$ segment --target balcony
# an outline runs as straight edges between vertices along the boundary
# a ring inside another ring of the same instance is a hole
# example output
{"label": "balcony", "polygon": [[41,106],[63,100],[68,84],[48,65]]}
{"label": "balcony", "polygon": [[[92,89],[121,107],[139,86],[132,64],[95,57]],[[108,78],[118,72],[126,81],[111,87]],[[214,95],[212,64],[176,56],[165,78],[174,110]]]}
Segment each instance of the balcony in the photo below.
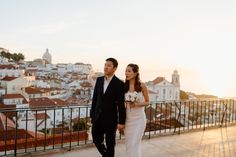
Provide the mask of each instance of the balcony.
{"label": "balcony", "polygon": [[[235,149],[236,142],[236,138],[235,134],[236,130],[236,126],[231,126],[229,127],[215,128],[203,131],[198,131],[185,133],[177,135],[171,135],[153,138],[149,139],[145,138],[142,142],[142,156],[145,157],[234,157],[236,153],[236,147]],[[89,144],[89,147],[84,147],[76,148],[70,151],[64,150],[56,150],[39,154],[35,154],[33,155],[44,157],[99,157],[101,156],[93,145]],[[116,153],[115,157],[125,157],[125,147],[124,140],[118,140],[116,147]]]}
{"label": "balcony", "polygon": [[[147,125],[143,137],[143,154],[148,157],[157,156],[180,156],[184,154],[187,156],[206,156],[213,153],[217,156],[223,152],[225,156],[235,152],[233,147],[236,137],[234,136],[236,129],[235,127],[227,127],[235,124],[236,116],[236,111],[235,100],[229,99],[203,100],[172,102],[158,102],[152,103],[145,109],[147,120]],[[22,155],[42,156],[44,155],[48,156],[53,152],[58,153],[51,156],[59,156],[65,154],[71,156],[75,155],[84,156],[100,156],[91,142],[89,113],[90,107],[86,106],[74,106],[65,108],[48,108],[26,109],[5,109],[0,111],[0,126],[1,130],[0,137],[0,155],[3,156],[15,155],[13,156]],[[119,156],[125,156],[124,139],[125,138],[117,133],[117,149],[116,154]],[[198,130],[202,130],[199,132],[194,132]]]}

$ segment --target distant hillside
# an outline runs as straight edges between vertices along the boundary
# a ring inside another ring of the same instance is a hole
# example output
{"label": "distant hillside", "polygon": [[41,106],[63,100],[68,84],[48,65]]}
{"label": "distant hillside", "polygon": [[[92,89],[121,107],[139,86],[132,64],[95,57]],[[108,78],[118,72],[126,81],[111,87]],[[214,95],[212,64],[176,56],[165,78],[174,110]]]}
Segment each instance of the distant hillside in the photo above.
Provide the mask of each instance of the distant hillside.
{"label": "distant hillside", "polygon": [[198,95],[196,94],[195,96],[200,99],[205,98],[218,98],[218,96],[210,95],[206,94],[202,94]]}
{"label": "distant hillside", "polygon": [[204,99],[211,98],[212,100],[212,98],[216,99],[219,97],[214,95],[208,94],[197,94],[190,92],[186,92],[187,94],[193,96],[198,99]]}

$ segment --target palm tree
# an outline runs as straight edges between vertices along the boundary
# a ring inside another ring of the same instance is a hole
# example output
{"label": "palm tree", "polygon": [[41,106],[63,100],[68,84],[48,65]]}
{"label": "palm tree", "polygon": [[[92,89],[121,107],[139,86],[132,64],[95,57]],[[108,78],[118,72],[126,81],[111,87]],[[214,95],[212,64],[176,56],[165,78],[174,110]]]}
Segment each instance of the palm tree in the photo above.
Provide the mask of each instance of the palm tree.
{"label": "palm tree", "polygon": [[11,54],[8,52],[2,51],[0,55],[0,56],[8,59],[8,61],[11,57]]}
{"label": "palm tree", "polygon": [[22,53],[18,53],[18,56],[20,60],[24,60],[25,58],[25,57]]}
{"label": "palm tree", "polygon": [[15,62],[19,62],[20,60],[24,60],[25,58],[25,56],[21,53],[17,53],[19,54],[15,53],[11,54],[11,53],[3,51],[0,53],[0,57],[1,56],[8,59],[9,60],[13,60]]}

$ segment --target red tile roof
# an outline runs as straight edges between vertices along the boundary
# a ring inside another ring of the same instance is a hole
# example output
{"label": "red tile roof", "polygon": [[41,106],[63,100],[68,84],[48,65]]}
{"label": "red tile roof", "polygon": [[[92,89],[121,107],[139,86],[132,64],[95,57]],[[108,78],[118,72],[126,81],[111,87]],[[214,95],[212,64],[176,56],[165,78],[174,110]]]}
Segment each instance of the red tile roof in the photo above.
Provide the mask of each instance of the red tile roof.
{"label": "red tile roof", "polygon": [[[9,140],[15,140],[16,134],[16,130],[14,129],[12,130],[7,130],[7,133],[6,131],[2,131],[1,129],[0,134],[0,140],[3,140],[3,142],[6,138],[7,142]],[[33,138],[34,136],[27,131],[23,129],[17,129],[17,139],[26,139],[26,137],[29,138]]]}
{"label": "red tile roof", "polygon": [[25,90],[26,93],[31,94],[41,94],[44,92],[39,89],[40,88],[34,87],[26,87]]}
{"label": "red tile roof", "polygon": [[0,102],[0,109],[16,109],[16,105],[15,104],[9,105],[1,104]]}
{"label": "red tile roof", "polygon": [[24,96],[20,94],[5,94],[4,96],[3,94],[3,99],[9,99],[20,98],[24,98]]}
{"label": "red tile roof", "polygon": [[5,114],[1,113],[0,114],[0,130],[2,131],[7,130],[11,130],[15,129],[15,123],[10,119],[5,116]]}
{"label": "red tile roof", "polygon": [[3,94],[3,99],[16,99],[23,98],[23,104],[29,103],[28,102],[23,95],[19,94],[5,94],[4,96]]}
{"label": "red tile roof", "polygon": [[54,101],[55,105],[60,106],[67,106],[69,104],[65,101],[60,99],[55,98],[57,99],[52,99],[50,100]]}
{"label": "red tile roof", "polygon": [[34,115],[37,119],[38,120],[43,120],[51,118],[47,115],[49,114],[41,113],[37,113],[37,116],[35,113]]}
{"label": "red tile roof", "polygon": [[154,84],[157,84],[163,81],[164,80],[166,79],[163,77],[158,77],[152,81]]}
{"label": "red tile roof", "polygon": [[0,69],[15,69],[17,68],[13,65],[10,64],[6,65],[0,65]]}
{"label": "red tile roof", "polygon": [[53,101],[50,99],[46,97],[41,97],[43,98],[36,98],[30,99],[29,103],[29,107],[31,108],[44,107],[55,107],[56,106],[54,102],[55,101]]}
{"label": "red tile roof", "polygon": [[92,84],[89,82],[84,82],[80,84],[82,87],[92,87]]}
{"label": "red tile roof", "polygon": [[11,81],[16,79],[17,78],[19,77],[12,77],[6,76],[0,80],[5,81]]}

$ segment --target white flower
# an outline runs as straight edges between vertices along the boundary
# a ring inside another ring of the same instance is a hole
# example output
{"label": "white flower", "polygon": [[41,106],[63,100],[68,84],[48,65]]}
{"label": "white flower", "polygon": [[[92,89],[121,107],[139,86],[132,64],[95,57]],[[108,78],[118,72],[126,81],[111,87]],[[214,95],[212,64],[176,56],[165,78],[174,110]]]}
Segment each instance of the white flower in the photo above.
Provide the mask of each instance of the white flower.
{"label": "white flower", "polygon": [[138,100],[138,94],[135,90],[135,92],[128,92],[125,96],[125,100],[128,101],[133,102],[137,102]]}

